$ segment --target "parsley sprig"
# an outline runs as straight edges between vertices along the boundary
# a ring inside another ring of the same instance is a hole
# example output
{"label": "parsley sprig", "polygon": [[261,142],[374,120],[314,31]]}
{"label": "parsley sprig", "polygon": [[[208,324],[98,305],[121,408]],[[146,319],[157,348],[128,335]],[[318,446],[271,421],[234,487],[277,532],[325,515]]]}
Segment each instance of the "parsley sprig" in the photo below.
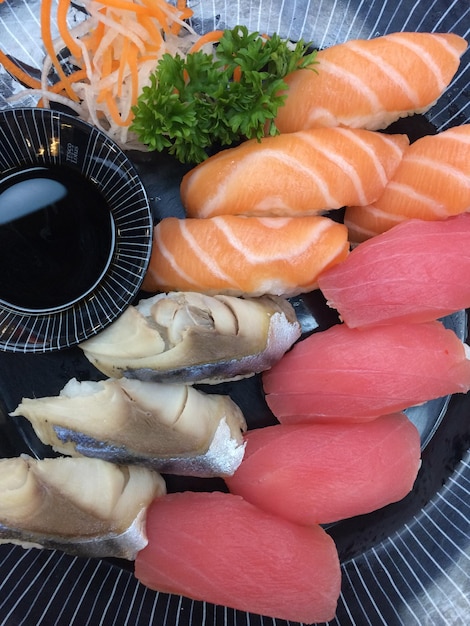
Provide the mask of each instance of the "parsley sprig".
{"label": "parsley sprig", "polygon": [[164,54],[150,78],[150,84],[143,89],[133,110],[135,117],[130,128],[150,150],[167,151],[183,163],[198,163],[206,159],[212,148],[227,146],[244,139],[257,138],[278,133],[274,120],[285,99],[287,86],[283,78],[294,69],[309,67],[315,63],[315,51],[308,52],[310,46],[301,40],[294,45],[275,34],[266,40],[256,32],[250,33],[245,26],[238,26],[230,30],[226,30],[212,55],[201,50],[185,56]]}

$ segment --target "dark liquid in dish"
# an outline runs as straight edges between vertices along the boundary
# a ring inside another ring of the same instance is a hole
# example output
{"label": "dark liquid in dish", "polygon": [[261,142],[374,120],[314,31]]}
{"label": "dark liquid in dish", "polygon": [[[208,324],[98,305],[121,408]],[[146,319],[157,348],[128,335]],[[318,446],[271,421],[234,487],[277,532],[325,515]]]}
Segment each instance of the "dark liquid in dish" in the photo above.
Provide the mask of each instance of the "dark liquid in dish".
{"label": "dark liquid in dish", "polygon": [[91,181],[69,167],[57,165],[51,166],[28,167],[4,174],[0,186],[0,300],[16,307],[32,310],[59,308],[75,301],[93,288],[108,267],[114,245],[114,224],[110,210],[101,192]]}

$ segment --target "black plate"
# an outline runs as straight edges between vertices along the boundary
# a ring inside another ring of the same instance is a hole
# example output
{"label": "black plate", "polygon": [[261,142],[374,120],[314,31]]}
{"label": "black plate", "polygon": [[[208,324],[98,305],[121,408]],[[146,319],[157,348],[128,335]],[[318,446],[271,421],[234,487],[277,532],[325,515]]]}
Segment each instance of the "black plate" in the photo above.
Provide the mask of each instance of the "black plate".
{"label": "black plate", "polygon": [[[372,514],[338,523],[329,529],[337,543],[342,560],[343,584],[336,617],[330,625],[436,626],[469,624],[470,606],[470,396],[458,395],[409,411],[424,437],[423,464],[413,492],[404,500]],[[0,546],[0,626],[13,624],[75,626],[115,625],[220,626],[286,626],[284,622],[150,591],[136,582],[128,565],[120,562],[81,560],[58,553]],[[303,37],[322,47],[353,37],[368,37],[401,30],[452,31],[468,37],[470,29],[470,7],[461,0],[431,0],[427,2],[383,0],[372,2],[328,0],[287,2],[283,0],[194,2],[196,28],[205,30],[244,23],[254,30],[275,31],[294,40]],[[63,352],[39,355],[0,354],[0,397],[5,412],[15,406],[22,395],[56,393],[72,375],[83,379],[98,376],[75,347]],[[449,90],[426,115],[407,122],[407,130],[416,136],[470,121],[470,55],[466,52],[459,73]],[[168,159],[131,154],[158,216],[183,214],[178,195],[178,183],[185,169]],[[252,428],[273,421],[265,405],[258,378],[222,386],[222,391],[229,392],[245,412]],[[46,454],[23,422],[11,422],[3,413],[1,453],[6,456],[32,450],[38,455]],[[298,303],[298,311],[309,332],[328,327],[337,321],[318,293],[311,293]],[[20,23],[34,22],[34,2],[12,1],[0,6],[0,40],[5,46],[2,28],[17,29]],[[168,478],[168,485],[171,490],[219,488],[219,482]],[[467,336],[467,315],[463,312],[447,320],[463,338]],[[8,39],[16,47],[22,37]]]}

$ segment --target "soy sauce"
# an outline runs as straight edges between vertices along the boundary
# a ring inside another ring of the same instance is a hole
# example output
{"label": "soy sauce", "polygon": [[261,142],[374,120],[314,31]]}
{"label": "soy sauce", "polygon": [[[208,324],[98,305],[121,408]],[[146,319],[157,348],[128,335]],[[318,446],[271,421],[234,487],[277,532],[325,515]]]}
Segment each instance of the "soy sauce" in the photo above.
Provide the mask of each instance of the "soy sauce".
{"label": "soy sauce", "polygon": [[74,302],[91,291],[103,275],[110,263],[114,246],[114,223],[108,204],[96,185],[76,171],[66,166],[54,165],[23,168],[6,173],[0,181],[0,300],[17,308],[36,311],[61,308]]}

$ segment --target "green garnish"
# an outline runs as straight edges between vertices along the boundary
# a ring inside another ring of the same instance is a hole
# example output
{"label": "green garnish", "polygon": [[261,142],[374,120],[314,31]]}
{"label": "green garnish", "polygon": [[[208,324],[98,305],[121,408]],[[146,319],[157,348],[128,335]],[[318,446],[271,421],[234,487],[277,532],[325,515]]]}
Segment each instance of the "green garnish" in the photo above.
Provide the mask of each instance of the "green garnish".
{"label": "green garnish", "polygon": [[293,70],[310,66],[315,62],[316,51],[308,53],[309,45],[301,40],[294,45],[275,34],[266,40],[258,32],[249,33],[246,27],[238,26],[231,30],[225,30],[212,55],[201,50],[185,56],[164,54],[150,78],[150,85],[144,88],[133,111],[135,116],[130,128],[150,150],[162,151],[166,149],[182,163],[198,163],[205,160],[212,146],[228,146],[241,140],[279,134],[274,121],[278,108],[285,102],[287,86],[283,78]]}

